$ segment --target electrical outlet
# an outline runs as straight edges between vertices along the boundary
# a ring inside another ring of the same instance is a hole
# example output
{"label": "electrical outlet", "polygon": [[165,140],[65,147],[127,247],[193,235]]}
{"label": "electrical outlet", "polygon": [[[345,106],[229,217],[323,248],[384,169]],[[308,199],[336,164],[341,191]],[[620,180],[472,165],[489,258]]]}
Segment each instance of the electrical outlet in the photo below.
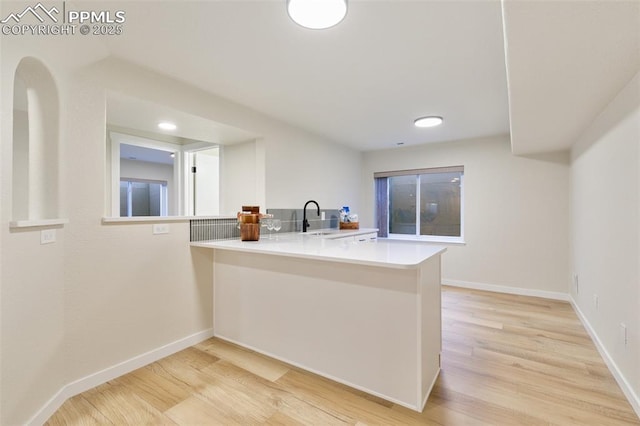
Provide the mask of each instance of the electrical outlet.
{"label": "electrical outlet", "polygon": [[54,229],[46,229],[41,231],[41,245],[53,243],[56,241],[56,230]]}
{"label": "electrical outlet", "polygon": [[577,273],[573,275],[574,289],[575,293],[578,294],[579,294],[579,278]]}
{"label": "electrical outlet", "polygon": [[626,324],[622,323],[620,323],[621,333],[621,338],[624,345],[625,346],[627,345],[628,341],[627,327]]}
{"label": "electrical outlet", "polygon": [[154,235],[163,234],[168,234],[169,232],[169,224],[163,223],[165,224],[153,224],[153,233]]}
{"label": "electrical outlet", "polygon": [[595,307],[597,311],[599,307],[599,298],[597,294],[594,294],[593,297],[594,308]]}

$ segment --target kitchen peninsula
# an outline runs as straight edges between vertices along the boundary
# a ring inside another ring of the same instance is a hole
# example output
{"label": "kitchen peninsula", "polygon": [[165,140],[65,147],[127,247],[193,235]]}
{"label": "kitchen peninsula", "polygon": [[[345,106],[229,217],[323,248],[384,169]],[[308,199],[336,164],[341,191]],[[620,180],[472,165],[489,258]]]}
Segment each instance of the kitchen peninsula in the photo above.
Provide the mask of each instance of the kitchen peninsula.
{"label": "kitchen peninsula", "polygon": [[371,235],[375,230],[325,232],[313,234],[289,233],[263,237],[258,241],[227,240],[194,242],[194,246],[214,249],[214,334],[221,338],[415,410],[421,412],[440,370],[441,331],[440,257],[446,248],[422,243],[378,240],[357,237]]}

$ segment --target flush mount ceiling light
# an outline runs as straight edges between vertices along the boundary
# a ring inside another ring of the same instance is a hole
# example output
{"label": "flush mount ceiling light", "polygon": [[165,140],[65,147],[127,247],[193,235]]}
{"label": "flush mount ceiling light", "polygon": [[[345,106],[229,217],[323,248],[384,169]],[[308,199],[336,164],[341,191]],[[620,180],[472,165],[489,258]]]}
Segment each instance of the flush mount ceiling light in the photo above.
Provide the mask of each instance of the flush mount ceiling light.
{"label": "flush mount ceiling light", "polygon": [[332,27],[342,21],[346,15],[347,11],[347,0],[287,0],[287,11],[292,20],[303,27],[311,29],[324,29]]}
{"label": "flush mount ceiling light", "polygon": [[167,130],[169,131],[176,130],[177,126],[173,123],[169,122],[160,122],[158,125],[159,128],[163,130]]}
{"label": "flush mount ceiling light", "polygon": [[427,117],[423,117],[416,119],[413,124],[417,127],[424,128],[437,126],[443,123],[443,118],[439,116],[425,116]]}

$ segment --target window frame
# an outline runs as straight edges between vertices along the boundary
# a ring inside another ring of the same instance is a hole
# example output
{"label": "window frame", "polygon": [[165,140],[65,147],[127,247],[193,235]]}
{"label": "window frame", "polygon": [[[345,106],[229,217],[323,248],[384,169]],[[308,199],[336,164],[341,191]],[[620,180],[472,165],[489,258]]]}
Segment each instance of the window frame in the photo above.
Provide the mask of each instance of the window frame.
{"label": "window frame", "polygon": [[177,145],[112,131],[109,134],[111,141],[111,177],[110,182],[111,204],[110,208],[112,217],[120,217],[120,182],[121,178],[126,178],[120,176],[120,144],[134,145],[152,149],[160,150],[175,154],[174,168],[173,175],[176,195],[173,201],[174,210],[178,215],[182,215],[181,206],[179,201],[183,195],[183,157],[181,148]]}
{"label": "window frame", "polygon": [[[169,198],[169,210],[173,210],[173,214],[159,217],[172,217],[195,216],[193,209],[193,195],[190,190],[189,183],[192,169],[189,161],[190,153],[217,147],[220,151],[220,161],[222,161],[223,151],[221,145],[207,142],[195,141],[181,145],[133,135],[109,128],[107,134],[108,157],[107,162],[110,175],[107,181],[106,209],[110,214],[109,218],[120,218],[120,179],[127,177],[121,176],[120,165],[120,144],[133,145],[163,151],[174,154],[173,179],[173,196]],[[219,186],[221,177],[219,174],[218,184]]]}
{"label": "window frame", "polygon": [[[464,166],[451,166],[449,167],[442,167],[379,172],[374,173],[376,216],[375,220],[379,228],[379,237],[400,240],[422,241],[440,243],[465,244],[464,231],[465,227],[464,212],[465,189],[464,180]],[[460,236],[452,236],[420,235],[421,195],[420,187],[421,183],[420,176],[426,174],[436,174],[460,172]],[[397,176],[415,176],[416,182],[416,209],[415,222],[416,230],[415,234],[398,234],[389,232],[390,226],[389,201],[390,197],[389,178]],[[383,209],[380,205],[380,196],[384,196],[385,204]],[[384,230],[380,227],[383,226]]]}

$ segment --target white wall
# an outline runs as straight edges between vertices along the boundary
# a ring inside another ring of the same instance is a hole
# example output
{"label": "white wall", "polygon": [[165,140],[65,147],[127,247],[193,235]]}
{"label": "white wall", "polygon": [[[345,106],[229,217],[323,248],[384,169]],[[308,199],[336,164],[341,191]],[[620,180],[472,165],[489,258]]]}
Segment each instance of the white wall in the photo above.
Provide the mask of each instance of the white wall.
{"label": "white wall", "polygon": [[265,212],[264,205],[264,175],[259,172],[265,168],[258,169],[257,165],[260,161],[264,162],[264,157],[259,156],[259,141],[250,141],[227,146],[222,146],[221,151],[221,205],[220,215],[234,216],[245,205],[261,205],[261,211]]}
{"label": "white wall", "polygon": [[[109,171],[106,167],[105,90],[113,90],[247,130],[264,136],[255,143],[255,186],[248,193],[264,207],[272,199],[280,205],[298,206],[311,196],[330,206],[358,195],[357,171],[361,154],[314,135],[310,135],[237,104],[205,93],[188,85],[118,60],[104,60],[87,65],[77,63],[101,54],[97,41],[86,42],[87,38],[69,37],[80,42],[41,37],[3,37],[0,85],[1,116],[0,177],[0,246],[1,258],[0,297],[1,309],[0,424],[21,424],[33,417],[65,385],[196,333],[209,330],[212,326],[211,251],[189,248],[188,222],[171,222],[168,235],[153,235],[151,224],[102,225],[101,219],[109,209],[105,202]],[[44,246],[39,245],[39,230],[8,232],[11,213],[12,103],[13,75],[20,59],[27,55],[37,57],[48,67],[57,83],[60,98],[61,208],[70,223],[57,231],[58,242]],[[274,167],[282,167],[289,162],[295,163],[292,174],[267,172]],[[242,188],[235,188],[237,198],[227,209],[236,212],[236,202],[244,199]],[[335,155],[347,167],[337,170],[328,168]],[[308,168],[314,172],[310,183],[301,173]],[[326,166],[328,178],[316,176]],[[305,158],[286,157],[304,151]]]}
{"label": "white wall", "polygon": [[555,296],[567,293],[570,275],[568,267],[569,237],[569,168],[567,154],[548,155],[544,158],[531,159],[511,155],[509,138],[501,137],[434,144],[365,153],[362,177],[362,200],[361,219],[366,226],[374,226],[374,172],[408,169],[464,165],[464,225],[465,245],[449,245],[447,253],[443,257],[443,281],[461,285],[501,286]]}
{"label": "white wall", "polygon": [[194,153],[195,162],[197,166],[197,172],[195,175],[196,186],[195,191],[195,202],[196,204],[195,215],[202,216],[218,216],[220,213],[220,157],[218,148],[208,149],[209,150],[199,151]]}
{"label": "white wall", "polygon": [[[66,233],[64,229],[56,229],[57,244],[40,245],[40,228],[28,231],[9,228],[9,222],[12,218],[12,174],[13,102],[14,74],[21,58],[7,52],[5,41],[2,36],[0,81],[0,287],[0,424],[21,424],[58,390],[65,380],[66,368],[64,357],[65,346],[64,323],[65,319],[64,302],[64,248]],[[12,219],[26,219],[23,214],[30,211],[26,208],[18,212],[21,216]],[[57,211],[58,199],[46,205]],[[55,181],[57,198],[58,176],[48,176]],[[23,202],[26,198],[16,197],[16,202]],[[50,200],[46,195],[43,200]]]}
{"label": "white wall", "polygon": [[[618,95],[584,133],[572,151],[572,255],[573,270],[578,276],[578,288],[571,288],[571,296],[622,377],[627,382],[630,396],[635,402],[636,411],[640,412],[640,223],[640,72]],[[624,345],[620,323],[628,326],[628,344]],[[598,295],[598,307],[594,303],[594,295]]]}
{"label": "white wall", "polygon": [[307,200],[314,199],[319,203],[322,209],[338,209],[344,205],[352,205],[352,211],[357,212],[360,196],[359,191],[360,187],[361,153],[343,146],[332,143],[294,128],[287,127],[273,128],[269,126],[264,129],[264,137],[254,141],[223,147],[221,166],[221,191],[222,215],[235,215],[242,205],[253,204],[260,205],[263,212],[268,208],[302,208]]}
{"label": "white wall", "polygon": [[14,109],[13,112],[14,116],[13,125],[14,123],[13,136],[13,163],[20,166],[13,169],[12,181],[16,190],[13,194],[13,210],[12,215],[13,219],[18,220],[28,218],[29,192],[28,170],[29,158],[29,151],[28,112]]}
{"label": "white wall", "polygon": [[350,206],[352,212],[359,212],[362,158],[360,153],[339,145],[323,143],[322,139],[305,137],[303,131],[295,131],[278,140],[278,144],[266,139],[266,160],[267,204],[269,208],[297,208],[302,209],[306,201],[313,199],[317,201],[322,209],[339,209],[345,205]]}
{"label": "white wall", "polygon": [[[56,392],[64,381],[65,374],[64,353],[64,328],[63,247],[66,235],[63,229],[57,229],[57,243],[44,246],[40,246],[40,228],[30,232],[8,229],[11,216],[11,133],[11,124],[3,120],[1,137],[3,142],[0,155],[2,174],[0,241],[1,284],[0,309],[0,345],[2,356],[0,383],[2,406],[0,424],[11,424],[26,420],[25,413],[32,413]],[[10,103],[11,89],[2,81],[2,110]]]}
{"label": "white wall", "polygon": [[[40,230],[29,232],[9,231],[7,217],[3,215],[0,239],[2,246],[0,261],[2,266],[0,283],[2,287],[0,314],[1,375],[0,380],[2,408],[0,424],[7,425],[23,423],[60,389],[65,381],[66,371],[64,319],[64,253],[63,248],[67,234],[63,229],[56,229],[57,243],[40,246]],[[2,201],[7,200],[3,191]],[[2,183],[7,181],[5,176]]]}
{"label": "white wall", "polygon": [[143,179],[163,181],[166,181],[169,189],[173,187],[173,165],[155,163],[140,161],[125,159],[120,159],[120,172],[121,178]]}

